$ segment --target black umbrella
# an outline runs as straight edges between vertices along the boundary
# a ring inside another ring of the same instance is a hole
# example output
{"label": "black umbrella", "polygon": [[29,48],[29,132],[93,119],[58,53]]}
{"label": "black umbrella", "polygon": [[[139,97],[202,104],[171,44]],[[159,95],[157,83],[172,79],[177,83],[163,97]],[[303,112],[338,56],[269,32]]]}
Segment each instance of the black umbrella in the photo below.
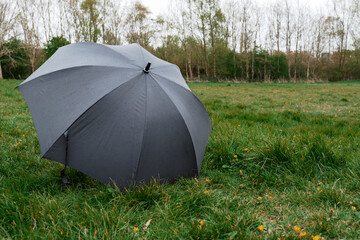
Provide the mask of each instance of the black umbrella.
{"label": "black umbrella", "polygon": [[178,177],[189,177],[198,175],[209,135],[211,131],[211,124],[207,113],[203,105],[191,91],[184,80],[178,67],[154,56],[138,45],[113,46],[91,43],[77,43],[60,48],[56,53],[18,87],[23,95],[31,113],[38,135],[42,156],[74,168],[106,184],[114,182],[119,187],[125,187],[131,184],[156,178],[172,180]]}

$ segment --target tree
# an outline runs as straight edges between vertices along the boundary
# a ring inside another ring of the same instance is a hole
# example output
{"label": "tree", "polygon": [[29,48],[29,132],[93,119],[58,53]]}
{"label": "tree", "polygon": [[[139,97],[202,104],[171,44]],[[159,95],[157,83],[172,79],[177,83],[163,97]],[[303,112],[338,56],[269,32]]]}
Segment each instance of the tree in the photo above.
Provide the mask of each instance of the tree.
{"label": "tree", "polygon": [[[102,22],[103,34],[102,32],[103,43],[113,45],[119,45],[122,43],[122,39],[125,32],[124,33],[125,24],[124,26],[125,18],[125,14],[124,9],[126,9],[126,6],[122,5],[122,1],[111,2],[107,2],[107,0],[103,3],[102,9],[103,8],[102,14],[103,16]],[[104,15],[109,16],[110,14],[110,17],[105,17]]]}
{"label": "tree", "polygon": [[37,9],[38,7],[35,0],[18,0],[17,4],[20,12],[19,15],[19,21],[21,29],[23,34],[25,47],[27,48],[27,52],[29,57],[30,64],[32,72],[38,67],[39,59],[43,57],[39,55],[43,52],[40,49],[40,43],[41,39],[39,35],[39,29],[37,25]]}
{"label": "tree", "polygon": [[[276,55],[280,55],[281,53],[280,45],[281,43],[281,34],[282,26],[283,10],[280,1],[276,1],[271,7],[271,12],[270,10],[271,15],[269,17],[269,24],[270,22],[269,28],[269,32],[270,36],[269,37],[269,41],[271,41],[271,45],[272,45],[273,37],[275,38],[276,44]],[[277,75],[280,75],[280,60],[280,56],[276,58],[277,60],[276,64],[275,64],[277,72]],[[272,48],[269,50],[271,51],[274,49]],[[264,57],[267,57],[266,53]],[[275,31],[273,32],[274,27]]]}
{"label": "tree", "polygon": [[[13,7],[13,6],[9,1],[7,2],[0,2],[0,59],[4,56],[10,56],[12,50],[6,47],[7,45],[4,46],[5,41],[13,30],[15,25],[18,18],[18,15],[15,10],[11,11]],[[3,78],[2,67],[2,63],[0,60],[0,80],[4,79]]]}
{"label": "tree", "polygon": [[208,8],[207,10],[208,5],[204,4],[204,0],[193,0],[195,4],[195,12],[198,17],[197,21],[196,22],[198,31],[200,36],[202,47],[202,60],[205,71],[206,76],[209,77],[208,60],[207,42],[208,34],[208,29],[207,16]]}
{"label": "tree", "polygon": [[4,55],[0,58],[0,62],[2,63],[4,71],[4,77],[7,78],[25,79],[32,71],[29,65],[29,58],[26,46],[23,41],[15,38],[11,38],[10,40],[3,43],[2,48],[7,49],[8,54]]}
{"label": "tree", "polygon": [[101,18],[99,17],[100,13],[99,14],[98,6],[99,4],[97,0],[85,0],[81,3],[80,8],[82,12],[80,23],[81,28],[82,32],[82,36],[85,41],[96,42],[97,42],[101,33],[99,26]]}
{"label": "tree", "polygon": [[194,62],[193,62],[196,49],[197,45],[197,41],[194,36],[194,16],[193,12],[194,8],[193,0],[180,0],[175,3],[175,8],[171,10],[168,21],[162,19],[163,24],[162,31],[160,28],[160,32],[165,35],[161,38],[168,40],[171,29],[176,30],[181,46],[185,54],[186,58],[184,61],[185,72],[187,79],[191,79],[194,77],[193,68]]}
{"label": "tree", "polygon": [[235,80],[237,78],[236,63],[236,53],[240,29],[239,24],[238,18],[239,6],[239,2],[236,0],[229,0],[229,1],[225,3],[225,12],[226,20],[227,20],[226,24],[228,27],[228,33],[230,38],[230,42],[232,51],[232,55],[233,59],[232,58],[233,70],[233,76]]}
{"label": "tree", "polygon": [[153,36],[154,31],[152,29],[150,23],[149,15],[151,12],[143,5],[139,2],[135,2],[130,8],[130,10],[127,15],[126,19],[127,31],[126,38],[129,43],[137,43],[146,48],[150,46],[150,40]]}
{"label": "tree", "polygon": [[52,56],[58,49],[59,48],[66,45],[70,44],[70,42],[62,36],[58,36],[50,39],[49,43],[45,44],[45,48],[43,49],[45,57],[45,61],[46,60]]}
{"label": "tree", "polygon": [[245,77],[248,81],[249,79],[249,58],[248,53],[250,46],[251,38],[250,40],[250,35],[251,29],[249,29],[250,23],[251,14],[250,13],[251,1],[247,0],[242,0],[244,1],[241,1],[242,6],[241,7],[241,13],[239,14],[241,18],[241,25],[240,46],[240,53],[242,56],[242,58],[245,58]]}
{"label": "tree", "polygon": [[291,77],[291,43],[293,31],[293,25],[291,16],[293,15],[292,10],[288,2],[288,0],[284,0],[285,2],[285,27],[286,25],[285,33],[286,49],[288,64],[288,78],[290,81]]}
{"label": "tree", "polygon": [[209,32],[212,50],[213,62],[213,77],[216,78],[216,47],[219,39],[220,39],[225,36],[223,24],[225,21],[225,17],[220,8],[218,0],[207,0],[207,4],[209,5],[209,11],[207,15],[209,24]]}

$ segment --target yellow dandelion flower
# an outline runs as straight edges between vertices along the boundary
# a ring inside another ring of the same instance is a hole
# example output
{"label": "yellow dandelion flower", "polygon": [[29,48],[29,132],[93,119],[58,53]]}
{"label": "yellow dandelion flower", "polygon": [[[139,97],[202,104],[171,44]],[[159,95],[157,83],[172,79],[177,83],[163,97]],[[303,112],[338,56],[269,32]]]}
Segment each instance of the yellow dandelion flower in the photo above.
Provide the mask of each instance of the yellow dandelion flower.
{"label": "yellow dandelion flower", "polygon": [[21,135],[24,137],[25,137],[25,134]]}
{"label": "yellow dandelion flower", "polygon": [[263,199],[260,197],[258,197],[257,200],[260,201]]}
{"label": "yellow dandelion flower", "polygon": [[303,231],[305,232],[300,232],[299,237],[299,238],[303,237],[307,235],[307,232]]}
{"label": "yellow dandelion flower", "polygon": [[258,228],[259,231],[263,231],[264,229],[264,225],[260,225]]}
{"label": "yellow dandelion flower", "polygon": [[199,223],[201,227],[202,226],[204,225],[204,221],[201,220]]}
{"label": "yellow dandelion flower", "polygon": [[[337,115],[337,114],[335,114],[334,116],[336,119]],[[318,235],[317,234],[317,236],[318,236]]]}
{"label": "yellow dandelion flower", "polygon": [[138,228],[134,226],[133,231],[134,229],[135,234],[139,229]]}
{"label": "yellow dandelion flower", "polygon": [[293,229],[296,233],[300,233],[301,232],[301,228],[297,226],[294,226]]}
{"label": "yellow dandelion flower", "polygon": [[234,158],[237,158],[237,155],[234,155]]}
{"label": "yellow dandelion flower", "polygon": [[312,240],[319,240],[320,238],[320,236],[319,235],[313,236],[312,234]]}
{"label": "yellow dandelion flower", "polygon": [[239,170],[239,172],[242,176],[243,175],[243,171],[241,170]]}
{"label": "yellow dandelion flower", "polygon": [[210,179],[205,179],[205,183],[206,181],[207,183],[210,182]]}
{"label": "yellow dandelion flower", "polygon": [[248,150],[248,148],[245,148],[244,151],[247,152]]}
{"label": "yellow dandelion flower", "polygon": [[251,197],[250,199],[252,202],[253,198],[253,197]]}
{"label": "yellow dandelion flower", "polygon": [[351,206],[351,209],[355,211],[356,209],[356,207],[355,206]]}
{"label": "yellow dandelion flower", "polygon": [[19,139],[19,142],[22,142],[22,139]]}

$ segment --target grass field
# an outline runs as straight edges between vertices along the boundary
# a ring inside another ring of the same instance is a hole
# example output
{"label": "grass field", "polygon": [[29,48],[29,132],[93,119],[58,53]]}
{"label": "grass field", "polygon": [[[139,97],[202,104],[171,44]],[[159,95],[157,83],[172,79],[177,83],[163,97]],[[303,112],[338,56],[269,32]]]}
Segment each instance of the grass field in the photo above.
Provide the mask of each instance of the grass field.
{"label": "grass field", "polygon": [[67,172],[73,185],[67,187],[62,185],[59,175],[62,165],[48,160],[40,160],[40,151],[36,133],[27,107],[19,91],[14,88],[20,81],[0,81],[0,238],[13,239],[202,239],[360,239],[360,120],[360,82],[308,84],[239,84],[217,83],[190,83],[190,87],[204,104],[209,113],[213,127],[205,155],[200,177],[196,179],[182,179],[173,184],[160,185],[153,183],[145,187],[123,193],[104,185],[77,171],[71,169]]}

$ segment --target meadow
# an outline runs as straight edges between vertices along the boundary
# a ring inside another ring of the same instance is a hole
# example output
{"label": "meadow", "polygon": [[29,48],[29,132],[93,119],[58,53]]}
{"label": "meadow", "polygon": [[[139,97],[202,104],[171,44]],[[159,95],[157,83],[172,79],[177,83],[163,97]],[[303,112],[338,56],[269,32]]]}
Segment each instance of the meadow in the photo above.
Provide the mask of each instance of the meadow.
{"label": "meadow", "polygon": [[5,80],[0,82],[0,238],[9,239],[316,239],[360,239],[360,149],[360,81],[310,84],[301,83],[246,84],[236,83],[188,83],[192,90],[204,104],[210,116],[213,128],[204,158],[200,176],[192,179],[181,179],[173,184],[159,184],[155,181],[148,185],[123,192],[100,183],[72,168],[67,171],[72,185],[63,186],[59,175],[62,165],[45,159],[40,160],[40,151],[36,133],[29,111],[20,92],[15,88],[21,81]]}

